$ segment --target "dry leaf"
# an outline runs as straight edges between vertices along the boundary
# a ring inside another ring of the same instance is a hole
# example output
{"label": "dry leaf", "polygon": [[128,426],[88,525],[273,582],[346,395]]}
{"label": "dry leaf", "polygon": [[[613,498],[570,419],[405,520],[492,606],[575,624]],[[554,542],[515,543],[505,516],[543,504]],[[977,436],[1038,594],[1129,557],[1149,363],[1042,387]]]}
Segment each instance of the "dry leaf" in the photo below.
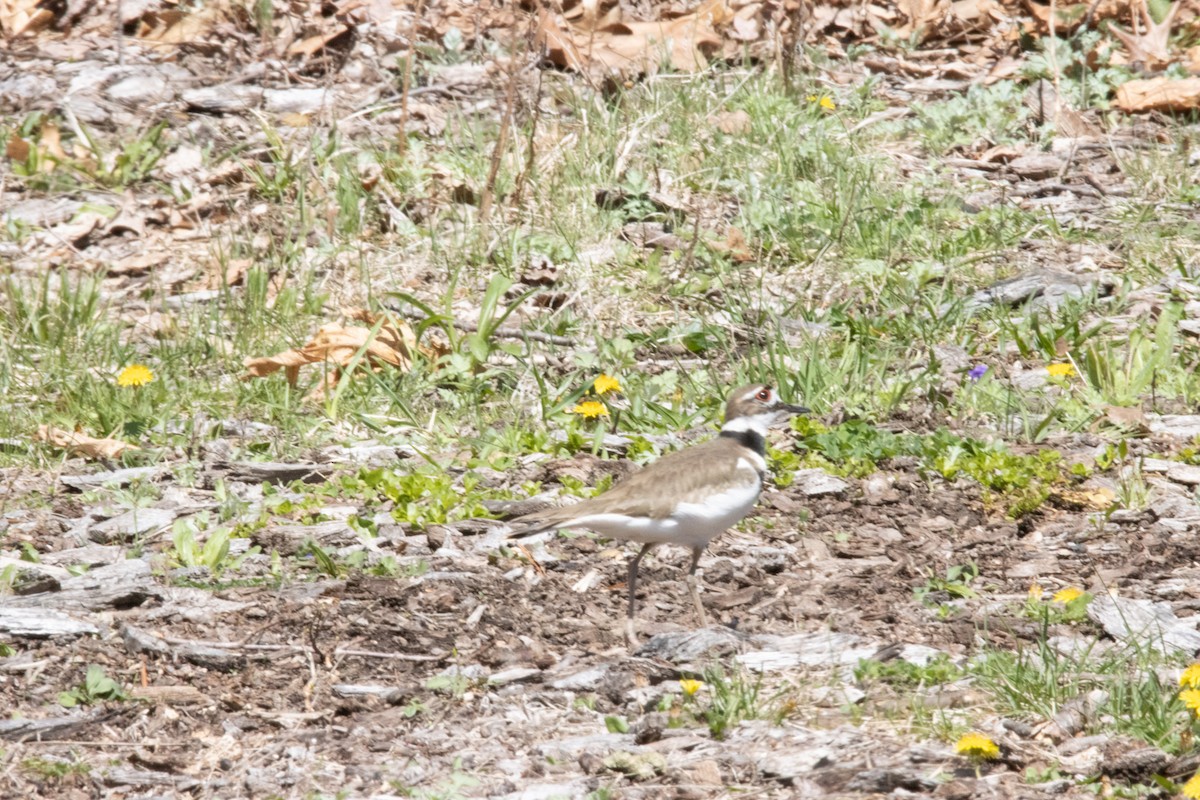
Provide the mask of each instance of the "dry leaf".
{"label": "dry leaf", "polygon": [[749,132],[751,128],[751,117],[744,109],[730,112],[722,112],[716,115],[715,120],[716,127],[722,132],[729,135],[739,135]]}
{"label": "dry leaf", "polygon": [[1194,74],[1200,73],[1200,45],[1196,45],[1189,48],[1186,52],[1186,68],[1189,73]]}
{"label": "dry leaf", "polygon": [[753,256],[750,251],[743,232],[737,227],[730,226],[727,230],[725,240],[711,243],[712,250],[728,254],[735,262],[744,263],[753,260]]}
{"label": "dry leaf", "polygon": [[1103,486],[1091,489],[1061,490],[1053,493],[1053,498],[1061,505],[1070,509],[1087,510],[1107,510],[1112,506],[1115,500],[1115,495],[1113,491]]}
{"label": "dry leaf", "polygon": [[5,154],[7,158],[13,161],[23,162],[27,160],[32,151],[32,147],[29,143],[14,132],[10,137],[6,145],[6,150]]}
{"label": "dry leaf", "polygon": [[331,42],[347,33],[350,29],[344,25],[338,25],[334,30],[309,37],[300,41],[294,42],[287,48],[286,53],[290,56],[298,55],[311,56],[323,49]]}
{"label": "dry leaf", "polygon": [[0,0],[0,32],[13,37],[20,36],[24,34],[33,34],[47,27],[54,20],[54,15],[50,10],[38,7],[41,0]]}
{"label": "dry leaf", "polygon": [[219,24],[225,22],[235,22],[239,12],[231,7],[227,0],[216,0],[203,5],[194,12],[175,10],[151,11],[142,16],[137,29],[137,35],[149,46],[159,50],[171,50],[179,44],[199,44],[205,42],[206,37]]}
{"label": "dry leaf", "polygon": [[906,16],[908,21],[896,30],[897,35],[903,38],[907,38],[915,31],[922,31],[921,40],[927,38],[939,28],[949,8],[949,2],[945,0],[898,0],[897,7]]}
{"label": "dry leaf", "polygon": [[1131,428],[1148,429],[1148,423],[1144,412],[1139,408],[1113,406],[1109,405],[1104,408],[1106,420],[1114,425]]}
{"label": "dry leaf", "polygon": [[983,82],[986,85],[991,85],[995,83],[1008,78],[1017,73],[1021,67],[1024,61],[1008,56],[1004,56],[994,63],[988,72]]}
{"label": "dry leaf", "polygon": [[310,126],[311,120],[308,115],[294,112],[287,112],[279,116],[279,123],[283,126],[294,128],[305,128]]}
{"label": "dry leaf", "polygon": [[708,0],[693,13],[663,22],[619,22],[593,30],[561,21],[546,8],[541,11],[537,33],[538,41],[546,50],[548,58],[556,65],[582,72],[598,71],[605,74],[653,73],[666,64],[682,72],[695,72],[707,66],[707,53],[715,52],[723,43],[717,29],[727,27],[735,15],[724,0]]}
{"label": "dry leaf", "polygon": [[6,143],[6,156],[13,161],[27,161],[34,150],[41,156],[37,162],[37,167],[40,172],[48,173],[56,169],[60,161],[70,160],[62,148],[60,131],[56,125],[50,122],[44,122],[40,128],[36,145],[14,133]]}
{"label": "dry leaf", "polygon": [[[62,147],[60,129],[52,122],[47,122],[42,125],[39,136],[39,147],[55,159],[62,161],[70,158]],[[91,152],[85,149],[79,160],[90,160]]]}
{"label": "dry leaf", "polygon": [[1110,29],[1125,45],[1129,53],[1129,63],[1139,64],[1148,69],[1159,69],[1170,63],[1169,37],[1176,12],[1181,4],[1177,2],[1170,4],[1170,9],[1161,22],[1155,23],[1151,14],[1146,0],[1142,0],[1139,10],[1145,31],[1138,31],[1138,14],[1134,14],[1134,31],[1129,33],[1114,23],[1110,23]]}
{"label": "dry leaf", "polygon": [[225,270],[224,281],[226,285],[233,286],[241,284],[253,263],[252,259],[231,259],[228,263]]}
{"label": "dry leaf", "polygon": [[71,432],[45,425],[40,425],[35,436],[36,440],[45,442],[54,447],[64,449],[87,458],[106,459],[116,459],[125,452],[139,450],[137,446],[110,438],[96,439],[77,432]]}
{"label": "dry leaf", "polygon": [[1171,112],[1191,111],[1200,108],[1200,78],[1170,79],[1163,76],[1147,80],[1130,80],[1117,88],[1114,104],[1119,110],[1131,113],[1154,111]]}
{"label": "dry leaf", "polygon": [[137,253],[123,258],[108,265],[107,276],[132,275],[144,275],[154,268],[170,262],[171,257],[167,252],[160,252]]}
{"label": "dry leaf", "polygon": [[376,371],[391,366],[405,371],[410,369],[418,349],[415,334],[406,322],[384,321],[372,337],[372,331],[379,318],[363,308],[343,310],[347,316],[364,322],[372,327],[331,325],[322,326],[308,343],[301,348],[284,351],[273,356],[246,359],[244,363],[247,372],[242,376],[243,380],[269,375],[283,369],[288,382],[293,385],[297,382],[300,368],[307,364],[326,362],[333,366],[325,380],[310,392],[308,399],[319,401],[340,379],[342,370],[351,366],[356,355],[365,347],[363,364]]}

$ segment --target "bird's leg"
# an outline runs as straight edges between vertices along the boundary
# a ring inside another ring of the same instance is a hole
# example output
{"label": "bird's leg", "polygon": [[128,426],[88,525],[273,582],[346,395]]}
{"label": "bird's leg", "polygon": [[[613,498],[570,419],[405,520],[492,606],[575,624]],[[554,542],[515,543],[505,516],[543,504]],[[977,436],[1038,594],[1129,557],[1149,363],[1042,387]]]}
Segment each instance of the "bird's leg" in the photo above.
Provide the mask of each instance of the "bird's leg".
{"label": "bird's leg", "polygon": [[630,562],[627,580],[628,590],[628,607],[625,631],[627,641],[631,649],[637,646],[637,641],[634,624],[636,605],[636,585],[638,569],[641,559],[652,547],[654,543],[646,542],[641,548],[634,558]]}
{"label": "bird's leg", "polygon": [[696,574],[699,560],[703,552],[704,547],[694,547],[692,550],[692,558],[690,567],[687,578],[688,585],[701,628],[707,626],[707,618],[700,597],[699,588],[699,584]]}

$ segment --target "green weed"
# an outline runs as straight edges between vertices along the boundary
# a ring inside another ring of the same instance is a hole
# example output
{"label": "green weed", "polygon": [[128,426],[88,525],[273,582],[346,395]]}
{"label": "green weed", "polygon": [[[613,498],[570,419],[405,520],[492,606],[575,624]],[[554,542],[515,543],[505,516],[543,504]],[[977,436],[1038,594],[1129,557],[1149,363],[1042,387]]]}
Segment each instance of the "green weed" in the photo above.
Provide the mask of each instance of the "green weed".
{"label": "green weed", "polygon": [[103,667],[93,664],[88,667],[84,681],[76,688],[59,693],[58,698],[59,704],[68,708],[80,705],[90,705],[98,702],[109,701],[120,701],[128,699],[128,695],[118,682],[107,676]]}

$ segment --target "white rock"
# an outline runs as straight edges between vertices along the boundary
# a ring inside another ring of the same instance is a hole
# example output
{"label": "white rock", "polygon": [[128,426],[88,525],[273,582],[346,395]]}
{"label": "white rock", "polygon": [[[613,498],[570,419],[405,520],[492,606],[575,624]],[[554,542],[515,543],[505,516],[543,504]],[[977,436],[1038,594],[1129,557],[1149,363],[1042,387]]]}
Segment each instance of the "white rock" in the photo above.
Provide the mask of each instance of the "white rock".
{"label": "white rock", "polygon": [[1196,466],[1177,462],[1170,465],[1167,470],[1167,476],[1170,480],[1187,485],[1192,486],[1200,485],[1200,466]]}
{"label": "white rock", "polygon": [[796,470],[793,476],[793,485],[807,496],[813,496],[842,493],[850,487],[848,482],[819,468]]}

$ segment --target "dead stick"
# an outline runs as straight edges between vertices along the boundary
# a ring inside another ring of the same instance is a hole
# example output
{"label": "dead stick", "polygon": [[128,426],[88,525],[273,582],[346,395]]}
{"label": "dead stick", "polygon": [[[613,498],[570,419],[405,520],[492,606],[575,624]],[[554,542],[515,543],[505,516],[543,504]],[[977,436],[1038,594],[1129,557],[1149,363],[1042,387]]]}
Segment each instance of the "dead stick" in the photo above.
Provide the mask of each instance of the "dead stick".
{"label": "dead stick", "polygon": [[397,143],[399,155],[403,156],[407,150],[407,125],[409,118],[409,104],[413,57],[414,57],[417,32],[417,25],[423,10],[424,0],[420,0],[414,13],[409,30],[408,53],[406,57],[402,80],[400,124]]}
{"label": "dead stick", "polygon": [[[161,637],[163,641],[171,645],[209,647],[231,650],[307,652],[316,652],[310,646],[301,645],[241,644],[233,642],[180,639],[168,637]],[[439,652],[426,655],[391,653],[343,648],[338,648],[333,651],[334,656],[356,656],[419,662],[436,661],[444,658],[445,654]]]}
{"label": "dead stick", "polygon": [[508,135],[513,119],[518,79],[521,69],[521,62],[528,47],[527,40],[520,51],[511,56],[509,62],[509,78],[506,90],[505,104],[496,141],[493,149],[487,178],[480,204],[479,218],[482,236],[490,217],[492,208],[494,204],[495,186],[499,170],[507,144]]}

